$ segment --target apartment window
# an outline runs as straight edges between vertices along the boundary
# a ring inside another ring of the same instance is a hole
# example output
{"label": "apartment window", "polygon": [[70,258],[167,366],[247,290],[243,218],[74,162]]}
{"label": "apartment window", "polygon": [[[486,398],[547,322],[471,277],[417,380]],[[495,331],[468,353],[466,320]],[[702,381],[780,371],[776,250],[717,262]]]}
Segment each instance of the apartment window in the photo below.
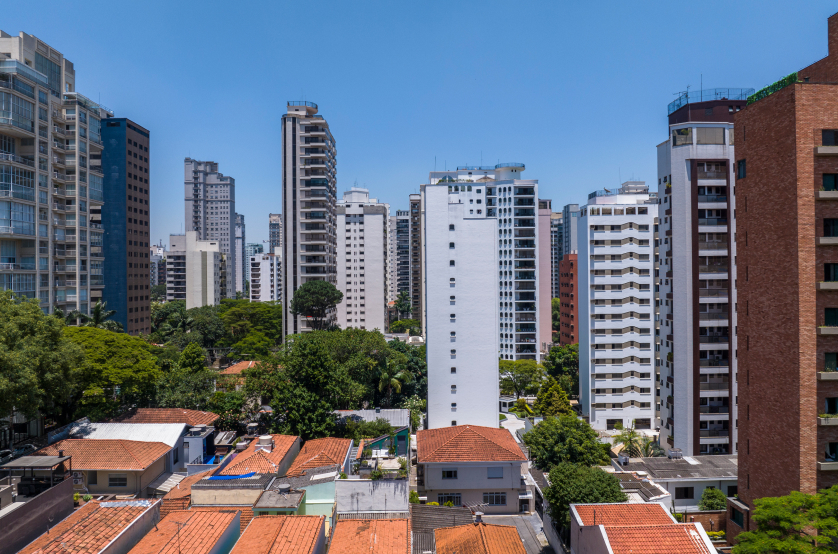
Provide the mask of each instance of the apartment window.
{"label": "apartment window", "polygon": [[838,442],[830,442],[826,444],[825,461],[834,462],[838,461]]}
{"label": "apartment window", "polygon": [[718,145],[724,145],[724,133],[725,129],[720,127],[698,127],[696,130],[696,140],[697,144]]}
{"label": "apartment window", "polygon": [[838,130],[831,130],[824,129],[822,132],[822,146],[834,146],[838,145]]}
{"label": "apartment window", "polygon": [[744,516],[743,512],[736,508],[731,507],[731,518],[733,522],[737,524],[740,528],[744,528]]}
{"label": "apartment window", "polygon": [[838,414],[838,397],[826,397],[825,400],[825,414],[833,415]]}
{"label": "apartment window", "polygon": [[824,191],[834,191],[838,190],[836,187],[836,181],[838,177],[838,174],[823,174],[823,185],[822,187]]}
{"label": "apartment window", "polygon": [[673,146],[690,145],[692,144],[692,128],[686,128],[682,129],[676,129],[672,131],[672,141]]}
{"label": "apartment window", "polygon": [[838,219],[832,218],[824,218],[824,237],[838,237]]}
{"label": "apartment window", "polygon": [[451,391],[452,393],[456,393],[457,390],[457,386],[455,385],[451,385]]}
{"label": "apartment window", "polygon": [[452,338],[456,337],[456,332],[451,330],[450,335]]}
{"label": "apartment window", "polygon": [[675,499],[694,499],[694,487],[675,487]]}
{"label": "apartment window", "polygon": [[108,479],[108,487],[127,487],[127,474],[109,474]]}
{"label": "apartment window", "polygon": [[838,281],[838,264],[834,263],[824,263],[824,280],[827,282],[833,282]]}
{"label": "apartment window", "polygon": [[452,402],[451,404],[451,408],[455,410],[456,410],[457,405],[456,402]]}
{"label": "apartment window", "polygon": [[450,373],[452,374],[456,374],[456,367],[451,367],[450,369]]}
{"label": "apartment window", "polygon": [[455,262],[454,260],[450,260],[449,265],[451,266],[455,266]]}
{"label": "apartment window", "polygon": [[442,479],[456,479],[458,478],[456,469],[451,470],[451,469],[447,470],[442,470]]}
{"label": "apartment window", "polygon": [[449,224],[449,230],[451,231],[455,230],[455,225],[453,224]]}
{"label": "apartment window", "polygon": [[456,420],[452,420],[451,422],[451,426],[455,426],[457,425],[457,421]]}
{"label": "apartment window", "polygon": [[825,352],[825,358],[824,371],[830,372],[833,371],[838,371],[838,353],[834,352]]}
{"label": "apartment window", "polygon": [[88,485],[97,485],[98,483],[98,472],[96,471],[91,471],[87,473],[88,483]]}
{"label": "apartment window", "polygon": [[498,479],[503,478],[503,467],[488,467],[487,470],[487,479]]}
{"label": "apartment window", "polygon": [[736,485],[729,485],[727,488],[727,496],[729,497],[733,497],[737,495],[738,493],[738,486]]}
{"label": "apartment window", "polygon": [[483,503],[492,506],[506,506],[506,492],[483,492]]}
{"label": "apartment window", "polygon": [[[461,495],[460,493],[438,493],[438,502],[441,506],[449,502],[456,506],[460,506],[462,504]],[[452,425],[456,424],[452,421]]]}
{"label": "apartment window", "polygon": [[739,160],[737,163],[737,179],[741,179],[746,177],[746,160],[742,159],[744,160]]}

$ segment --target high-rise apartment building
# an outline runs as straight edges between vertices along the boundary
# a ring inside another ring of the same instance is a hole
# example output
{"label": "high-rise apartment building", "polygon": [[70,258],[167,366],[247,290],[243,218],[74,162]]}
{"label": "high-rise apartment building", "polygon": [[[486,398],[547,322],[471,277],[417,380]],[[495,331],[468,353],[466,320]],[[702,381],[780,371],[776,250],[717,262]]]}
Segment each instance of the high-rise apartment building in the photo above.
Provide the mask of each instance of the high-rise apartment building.
{"label": "high-rise apartment building", "polygon": [[197,239],[203,241],[215,241],[226,258],[225,290],[221,291],[222,297],[235,298],[237,262],[235,244],[235,179],[220,173],[216,162],[195,160],[191,158],[184,158],[185,219],[187,232],[196,231]]}
{"label": "high-rise apartment building", "polygon": [[468,198],[467,216],[493,218],[500,231],[497,245],[499,293],[496,307],[498,314],[499,355],[501,359],[539,359],[540,345],[548,340],[549,328],[539,324],[542,317],[551,318],[549,296],[544,302],[539,295],[540,287],[550,288],[549,275],[538,271],[538,257],[549,257],[548,245],[541,246],[540,242],[549,240],[549,233],[539,233],[540,218],[537,213],[538,181],[520,179],[525,167],[523,163],[504,163],[494,166],[461,166],[455,171],[431,172],[430,184],[446,183],[456,192],[471,188],[485,190],[485,198]]}
{"label": "high-rise apartment building", "polygon": [[578,219],[580,216],[580,208],[578,204],[568,204],[563,207],[562,212],[562,244],[561,255],[578,252]]}
{"label": "high-rise apartment building", "polygon": [[337,323],[343,328],[379,329],[383,332],[387,327],[388,280],[389,205],[370,197],[367,189],[353,187],[343,194],[343,198],[337,203],[337,287],[344,295],[343,300],[337,307]]}
{"label": "high-rise apartment building", "polygon": [[166,262],[167,250],[162,246],[154,245],[150,247],[149,267],[150,273],[150,284],[152,287],[166,284]]}
{"label": "high-rise apartment building", "polygon": [[838,282],[838,101],[838,13],[828,19],[828,56],[757,92],[745,102],[728,102],[743,108],[734,114],[736,215],[738,348],[738,498],[729,500],[728,534],[734,538],[741,530],[755,530],[751,517],[755,499],[788,495],[793,491],[811,494],[838,483],[838,427],[819,415],[838,413]]}
{"label": "high-rise apartment building", "polygon": [[282,216],[281,214],[269,214],[269,253],[275,253],[278,247],[281,253],[283,250],[283,239]]}
{"label": "high-rise apartment building", "polygon": [[562,259],[563,247],[563,226],[562,213],[551,213],[550,226],[551,250],[551,290],[552,298],[559,298],[559,278],[560,274],[559,263]]}
{"label": "high-rise apartment building", "polygon": [[[283,249],[283,330],[285,334],[295,334],[311,330],[310,324],[305,317],[292,315],[290,307],[294,292],[305,283],[312,280],[325,280],[337,286],[336,259],[337,250],[336,229],[336,146],[328,124],[322,115],[318,115],[318,106],[311,102],[289,101],[287,105],[287,113],[282,116],[282,189],[283,199],[282,228],[285,233]],[[336,311],[328,316],[332,323],[336,321]]]}
{"label": "high-rise apartment building", "polygon": [[395,256],[391,261],[391,265],[395,267],[395,296],[393,300],[402,292],[406,292],[410,295],[411,287],[411,231],[410,210],[397,210],[396,215],[391,222],[391,233],[394,237],[395,243]]}
{"label": "high-rise apartment building", "polygon": [[184,300],[187,309],[209,305],[218,305],[226,289],[225,277],[227,260],[221,251],[220,241],[199,239],[196,231],[188,231],[183,235],[170,235],[170,251],[167,257],[167,300]]}
{"label": "high-rise apartment building", "polygon": [[[38,297],[45,312],[59,306],[64,312],[75,309],[87,314],[91,302],[101,299],[104,285],[103,231],[101,223],[101,207],[104,200],[103,190],[101,120],[114,115],[111,111],[76,92],[74,65],[59,52],[36,37],[22,32],[16,38],[0,30],[0,189],[4,198],[0,203],[0,287],[31,298]],[[147,241],[148,231],[145,227],[143,237]]]}
{"label": "high-rise apartment building", "polygon": [[246,287],[245,282],[249,280],[248,273],[248,267],[249,259],[246,255],[245,249],[246,241],[246,232],[245,215],[236,213],[235,216],[235,257],[237,265],[235,278],[236,282],[236,292],[241,292],[244,296]]}
{"label": "high-rise apartment building", "polygon": [[183,234],[170,235],[169,244],[169,251],[165,259],[166,269],[166,301],[181,300],[186,300],[186,236]]}
{"label": "high-rise apartment building", "polygon": [[449,186],[443,184],[422,186],[424,210],[422,226],[426,283],[428,391],[428,416],[429,428],[468,424],[495,427],[497,418],[499,387],[497,353],[499,348],[497,304],[499,286],[495,276],[498,265],[498,223],[485,215],[489,189],[483,184]]}
{"label": "high-rise apartment building", "polygon": [[737,433],[736,342],[736,243],[735,200],[732,189],[732,169],[734,161],[733,130],[734,113],[745,106],[745,99],[754,89],[711,89],[683,94],[669,105],[668,139],[658,146],[658,195],[660,203],[658,234],[656,238],[657,266],[657,300],[659,315],[659,381],[661,405],[661,444],[680,448],[684,455],[713,454],[736,454]]}
{"label": "high-rise apartment building", "polygon": [[595,430],[614,430],[619,422],[624,428],[657,429],[656,417],[654,266],[654,230],[658,207],[656,195],[643,182],[626,182],[616,191],[599,190],[589,194],[588,204],[582,208],[578,222],[578,288],[576,300],[578,311],[580,409]]}
{"label": "high-rise apartment building", "polygon": [[264,245],[260,243],[247,243],[245,247],[245,253],[248,258],[257,254],[264,253]]}
{"label": "high-rise apartment building", "polygon": [[558,339],[558,343],[562,345],[571,345],[579,342],[578,327],[579,323],[578,312],[578,303],[585,299],[581,294],[578,285],[578,253],[570,253],[564,255],[559,263],[559,293],[557,297],[560,303],[560,315]]}
{"label": "high-rise apartment building", "polygon": [[424,328],[424,303],[425,285],[423,272],[424,268],[422,239],[424,235],[422,229],[422,199],[421,194],[410,194],[409,199],[409,248],[410,270],[410,294],[412,307],[411,318],[419,322],[420,328]]}
{"label": "high-rise apartment building", "polygon": [[282,264],[281,251],[277,249],[275,253],[261,253],[253,255],[249,259],[250,291],[249,299],[253,302],[264,302],[281,301],[281,292]]}
{"label": "high-rise apartment building", "polygon": [[546,292],[552,281],[552,267],[546,262],[551,259],[551,218],[552,212],[551,207],[552,201],[548,199],[538,199],[538,221],[537,225],[538,233],[538,252],[533,254],[544,263],[537,264],[538,280],[542,285],[543,294],[538,294],[536,300],[538,304],[538,311],[543,317],[538,318],[537,337],[540,358],[547,354],[552,344],[552,296]]}

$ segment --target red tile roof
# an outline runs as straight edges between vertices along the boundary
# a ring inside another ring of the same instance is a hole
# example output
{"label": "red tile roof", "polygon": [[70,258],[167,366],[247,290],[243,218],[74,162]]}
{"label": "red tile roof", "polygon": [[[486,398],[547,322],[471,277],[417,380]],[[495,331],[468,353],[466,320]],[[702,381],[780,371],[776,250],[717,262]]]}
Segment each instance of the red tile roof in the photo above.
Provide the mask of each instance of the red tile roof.
{"label": "red tile roof", "polygon": [[193,510],[172,512],[164,518],[130,550],[129,554],[207,554],[215,548],[217,542],[228,528],[232,525],[238,526],[238,517],[240,513],[236,510],[232,509],[227,511],[209,511]]}
{"label": "red tile roof", "polygon": [[612,554],[712,554],[715,550],[710,549],[698,529],[696,524],[669,524],[669,525],[613,526],[605,526],[605,531]]}
{"label": "red tile roof", "polygon": [[332,532],[331,544],[329,554],[410,554],[410,532],[409,519],[382,519],[380,520],[338,520]]}
{"label": "red tile roof", "polygon": [[673,519],[665,509],[659,503],[626,504],[583,504],[570,506],[579,516],[583,526],[598,525],[666,525],[674,523]]}
{"label": "red tile roof", "polygon": [[243,371],[252,367],[259,362],[253,361],[242,361],[237,363],[226,368],[219,373],[222,375],[240,375]]}
{"label": "red tile roof", "polygon": [[313,439],[306,442],[295,460],[286,474],[290,476],[303,475],[305,469],[315,468],[332,465],[343,465],[352,442],[351,439],[330,438]]}
{"label": "red tile roof", "polygon": [[168,492],[163,497],[164,500],[168,500],[184,498],[190,496],[191,496],[191,486],[196,482],[210,475],[215,470],[209,470],[191,475],[185,478],[178,483]]}
{"label": "red tile roof", "polygon": [[74,470],[101,470],[106,469],[136,471],[143,470],[147,468],[171,450],[169,446],[160,442],[147,442],[117,439],[65,439],[37,451],[34,455],[57,456],[59,451],[63,450],[65,456],[72,456],[72,466]]}
{"label": "red tile roof", "polygon": [[362,458],[365,439],[361,439],[359,442],[357,451],[356,455],[356,459],[360,459]]}
{"label": "red tile roof", "polygon": [[177,408],[138,408],[135,412],[127,414],[117,419],[118,422],[127,423],[183,423],[191,426],[202,425],[200,424],[211,426],[220,416],[211,412]]}
{"label": "red tile roof", "polygon": [[277,472],[280,465],[299,437],[275,434],[271,436],[273,440],[273,446],[271,451],[261,450],[256,450],[258,438],[251,441],[247,448],[236,456],[218,475],[241,475],[252,472],[267,474],[273,474]]}
{"label": "red tile roof", "polygon": [[260,516],[253,519],[234,547],[230,554],[314,554],[314,549],[321,532],[325,527],[325,516]]}
{"label": "red tile roof", "polygon": [[526,550],[515,526],[494,525],[479,523],[446,528],[439,528],[434,531],[437,554],[526,554]]}
{"label": "red tile roof", "polygon": [[417,431],[417,447],[418,463],[473,461],[526,461],[526,458],[510,432],[506,429],[502,429],[468,425],[464,425]]}
{"label": "red tile roof", "polygon": [[93,554],[99,552],[150,507],[141,504],[131,506],[107,507],[115,503],[90,501],[34,541],[21,550],[18,554],[64,554],[68,552],[75,554]]}

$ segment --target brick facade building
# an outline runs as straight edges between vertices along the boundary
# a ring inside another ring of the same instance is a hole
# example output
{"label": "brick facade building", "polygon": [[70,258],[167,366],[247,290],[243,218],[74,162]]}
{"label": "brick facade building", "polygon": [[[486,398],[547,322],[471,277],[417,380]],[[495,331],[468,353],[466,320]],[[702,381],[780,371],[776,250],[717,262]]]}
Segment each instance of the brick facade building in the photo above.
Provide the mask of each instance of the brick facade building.
{"label": "brick facade building", "polygon": [[838,411],[838,374],[834,370],[838,341],[838,277],[834,271],[838,264],[838,229],[838,145],[838,13],[829,18],[829,56],[801,70],[784,87],[756,101],[735,115],[738,273],[739,499],[729,504],[728,538],[751,526],[749,515],[755,499],[798,491],[810,494],[838,483],[838,428],[818,419],[820,413]]}
{"label": "brick facade building", "polygon": [[576,327],[578,318],[577,293],[578,276],[577,271],[577,253],[565,254],[559,263],[559,298],[561,303],[560,312],[560,324],[559,343],[563,345],[578,344],[578,332]]}

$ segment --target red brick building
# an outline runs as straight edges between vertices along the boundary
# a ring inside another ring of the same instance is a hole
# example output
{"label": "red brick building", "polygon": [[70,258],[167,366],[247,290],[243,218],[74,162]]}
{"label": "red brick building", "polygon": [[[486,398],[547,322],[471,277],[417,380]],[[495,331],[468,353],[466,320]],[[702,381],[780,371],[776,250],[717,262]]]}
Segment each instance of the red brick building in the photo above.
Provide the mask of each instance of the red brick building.
{"label": "red brick building", "polygon": [[559,343],[563,345],[578,344],[577,320],[578,316],[578,310],[576,300],[578,277],[577,271],[578,267],[577,259],[578,255],[574,254],[565,254],[559,263],[560,276],[559,283],[559,296],[561,304],[560,313],[560,324]]}
{"label": "red brick building", "polygon": [[798,491],[809,494],[838,483],[838,427],[818,418],[819,414],[838,412],[838,374],[834,368],[838,353],[838,219],[838,39],[838,13],[828,19],[829,55],[775,85],[767,97],[758,92],[746,108],[735,114],[737,230],[738,347],[739,467],[738,502],[730,501],[728,538],[752,525],[749,516],[755,499]]}

